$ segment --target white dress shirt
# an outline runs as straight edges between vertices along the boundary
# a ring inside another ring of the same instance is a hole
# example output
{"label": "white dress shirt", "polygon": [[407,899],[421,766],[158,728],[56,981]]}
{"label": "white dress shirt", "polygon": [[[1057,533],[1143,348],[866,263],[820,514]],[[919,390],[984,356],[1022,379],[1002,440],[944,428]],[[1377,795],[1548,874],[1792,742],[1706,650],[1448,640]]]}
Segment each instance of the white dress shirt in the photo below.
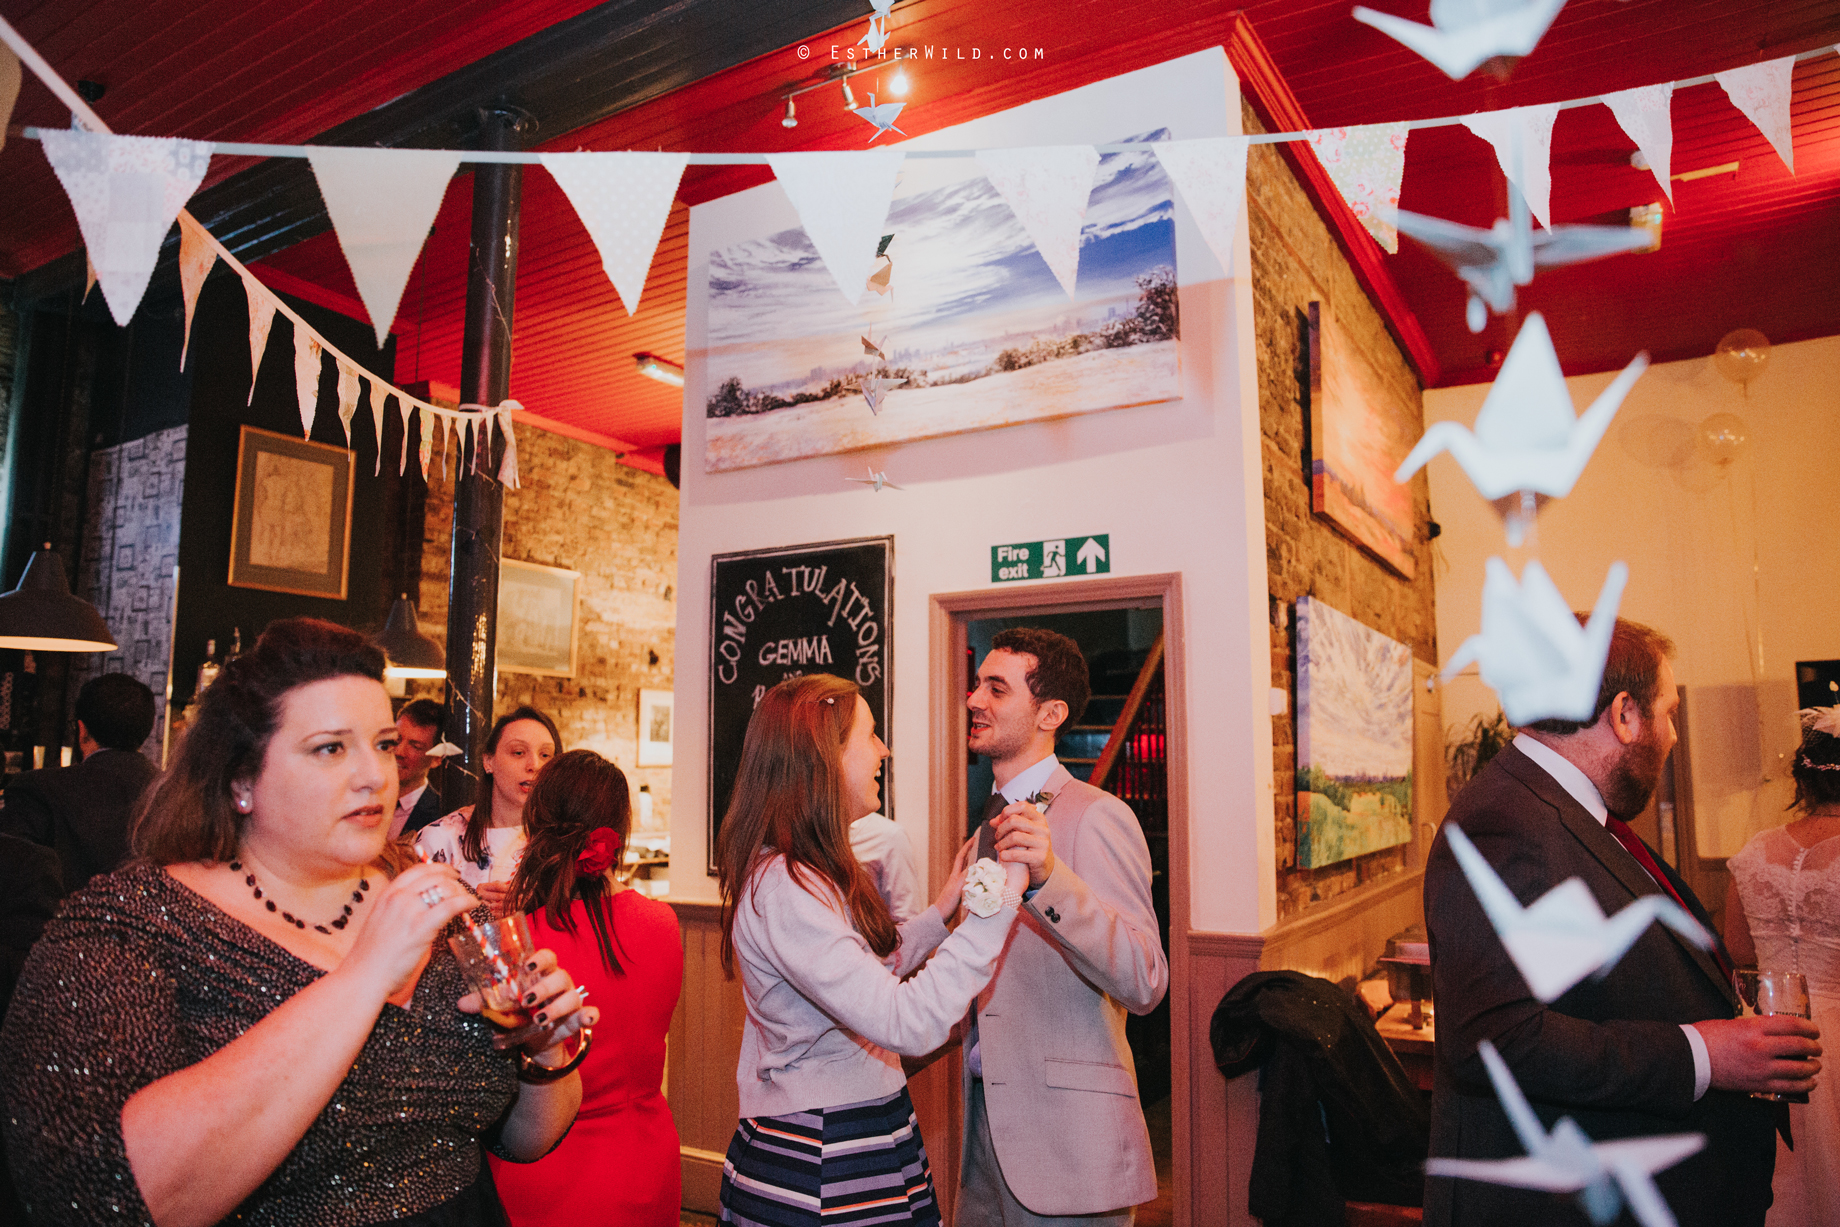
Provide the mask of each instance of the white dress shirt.
{"label": "white dress shirt", "polygon": [[425,779],[423,784],[411,790],[400,793],[395,813],[393,817],[389,833],[391,839],[398,838],[402,833],[407,821],[420,797],[426,790],[428,785]]}
{"label": "white dress shirt", "polygon": [[[1602,826],[1607,823],[1608,811],[1597,787],[1582,770],[1556,751],[1524,733],[1518,733],[1512,744],[1550,776]],[[1700,1100],[1709,1088],[1712,1071],[1709,1052],[1704,1039],[1693,1025],[1681,1024],[1693,1054],[1695,1074],[1694,1101]],[[1667,890],[1667,883],[1657,883]]]}

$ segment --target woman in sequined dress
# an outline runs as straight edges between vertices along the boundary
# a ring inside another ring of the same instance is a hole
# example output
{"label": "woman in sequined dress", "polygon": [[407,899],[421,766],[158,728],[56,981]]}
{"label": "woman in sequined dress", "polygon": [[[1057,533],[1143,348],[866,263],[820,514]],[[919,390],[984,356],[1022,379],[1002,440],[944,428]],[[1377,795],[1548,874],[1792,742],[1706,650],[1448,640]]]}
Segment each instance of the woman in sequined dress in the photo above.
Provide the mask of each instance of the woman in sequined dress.
{"label": "woman in sequined dress", "polygon": [[[1840,706],[1803,711],[1804,737],[1792,763],[1797,818],[1784,826],[1758,833],[1727,863],[1732,876],[1725,917],[1725,941],[1735,961],[1769,970],[1799,971],[1807,978],[1814,1021],[1826,1030],[1840,1027]],[[1774,1202],[1765,1221],[1771,1227],[1840,1223],[1840,1087],[1820,1085],[1810,1095],[1808,1104],[1788,1104],[1794,1150],[1779,1141],[1773,1185]]]}
{"label": "woman in sequined dress", "polygon": [[582,1066],[583,1102],[574,1126],[553,1152],[532,1165],[516,1165],[493,1158],[492,1169],[512,1227],[676,1227],[681,1218],[681,1158],[679,1138],[662,1089],[668,1028],[683,983],[684,953],[677,917],[670,907],[622,884],[614,874],[630,831],[631,813],[627,779],[614,764],[589,751],[576,749],[552,760],[539,776],[524,812],[528,842],[516,877],[510,885],[508,911],[526,913],[538,945],[553,949],[620,1027],[599,1029],[596,1046]]}
{"label": "woman in sequined dress", "polygon": [[480,1147],[523,1161],[541,1157],[567,1129],[580,1098],[580,1077],[564,1072],[576,1032],[597,1018],[547,952],[539,956],[539,1009],[555,1023],[535,1053],[498,1053],[441,933],[474,903],[450,866],[412,863],[386,840],[396,792],[395,727],[382,682],[383,655],[354,632],[314,619],[275,622],[251,651],[224,666],[169,767],[149,792],[132,834],[138,861],[73,895],[30,955],[0,1039],[0,1074],[7,1080],[7,1148],[33,1223],[287,1224],[344,1227],[386,1222],[445,1227],[503,1222]]}
{"label": "woman in sequined dress", "polygon": [[475,802],[428,824],[416,837],[416,845],[426,859],[455,865],[461,877],[497,915],[503,913],[505,893],[525,846],[524,809],[539,772],[561,749],[561,737],[551,717],[526,704],[497,719],[489,733]]}

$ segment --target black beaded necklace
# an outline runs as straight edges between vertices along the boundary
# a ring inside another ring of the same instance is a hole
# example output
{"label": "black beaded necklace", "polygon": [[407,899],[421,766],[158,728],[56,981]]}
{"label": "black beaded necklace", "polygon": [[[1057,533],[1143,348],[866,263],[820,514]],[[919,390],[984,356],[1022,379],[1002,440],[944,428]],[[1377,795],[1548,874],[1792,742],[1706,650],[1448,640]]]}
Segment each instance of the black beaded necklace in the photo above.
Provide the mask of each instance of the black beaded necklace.
{"label": "black beaded necklace", "polygon": [[[274,900],[266,897],[253,872],[246,871],[240,860],[232,860],[228,865],[232,871],[245,873],[244,882],[251,888],[255,899],[263,901],[268,912],[280,914],[283,920],[302,930],[309,927],[307,923],[278,906]],[[363,903],[370,886],[368,878],[360,877],[358,889],[351,891],[351,902],[344,904],[342,914],[327,925],[315,924],[310,927],[329,936],[334,929],[344,929],[348,924],[355,906]]]}

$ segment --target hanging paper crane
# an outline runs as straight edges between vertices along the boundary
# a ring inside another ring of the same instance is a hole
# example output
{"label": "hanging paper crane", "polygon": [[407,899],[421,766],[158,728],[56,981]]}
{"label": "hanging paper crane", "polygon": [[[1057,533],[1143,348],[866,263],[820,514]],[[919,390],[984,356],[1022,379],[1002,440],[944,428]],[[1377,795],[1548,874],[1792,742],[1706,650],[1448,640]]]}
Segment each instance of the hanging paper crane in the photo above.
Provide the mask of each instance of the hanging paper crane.
{"label": "hanging paper crane", "polygon": [[906,378],[896,378],[872,376],[864,376],[861,381],[862,394],[874,414],[879,414],[879,410],[888,390],[906,383]]}
{"label": "hanging paper crane", "polygon": [[1512,1126],[1528,1152],[1527,1156],[1495,1160],[1431,1158],[1425,1164],[1427,1174],[1555,1192],[1576,1192],[1584,1213],[1598,1227],[1607,1227],[1618,1218],[1625,1202],[1641,1227],[1677,1227],[1677,1221],[1651,1176],[1702,1149],[1706,1143],[1705,1134],[1676,1134],[1593,1142],[1571,1117],[1562,1117],[1548,1134],[1491,1042],[1484,1039],[1477,1048]]}
{"label": "hanging paper crane", "polygon": [[890,481],[884,471],[875,471],[871,465],[867,471],[867,477],[851,477],[844,479],[847,481],[871,486],[875,492],[879,493],[885,488],[899,490],[904,488]]}
{"label": "hanging paper crane", "polygon": [[870,93],[870,106],[856,108],[854,112],[878,129],[870,139],[869,144],[885,132],[893,131],[902,135],[907,135],[904,131],[895,126],[895,122],[906,103],[896,102],[877,105],[875,95]]}
{"label": "hanging paper crane", "polygon": [[1430,26],[1363,7],[1353,9],[1354,18],[1385,33],[1438,67],[1454,80],[1463,78],[1484,62],[1501,57],[1522,57],[1532,52],[1562,8],[1566,0],[1430,0]]}

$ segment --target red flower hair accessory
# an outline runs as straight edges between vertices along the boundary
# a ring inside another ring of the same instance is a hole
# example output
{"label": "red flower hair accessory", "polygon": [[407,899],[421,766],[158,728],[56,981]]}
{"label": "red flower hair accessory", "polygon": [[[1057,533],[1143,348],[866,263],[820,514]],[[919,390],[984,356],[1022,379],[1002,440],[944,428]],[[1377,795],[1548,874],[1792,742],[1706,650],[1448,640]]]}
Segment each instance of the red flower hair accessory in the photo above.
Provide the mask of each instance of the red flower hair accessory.
{"label": "red flower hair accessory", "polygon": [[578,872],[590,875],[600,874],[610,867],[617,858],[623,843],[621,835],[613,829],[605,826],[595,828],[590,834],[582,850],[576,858]]}

